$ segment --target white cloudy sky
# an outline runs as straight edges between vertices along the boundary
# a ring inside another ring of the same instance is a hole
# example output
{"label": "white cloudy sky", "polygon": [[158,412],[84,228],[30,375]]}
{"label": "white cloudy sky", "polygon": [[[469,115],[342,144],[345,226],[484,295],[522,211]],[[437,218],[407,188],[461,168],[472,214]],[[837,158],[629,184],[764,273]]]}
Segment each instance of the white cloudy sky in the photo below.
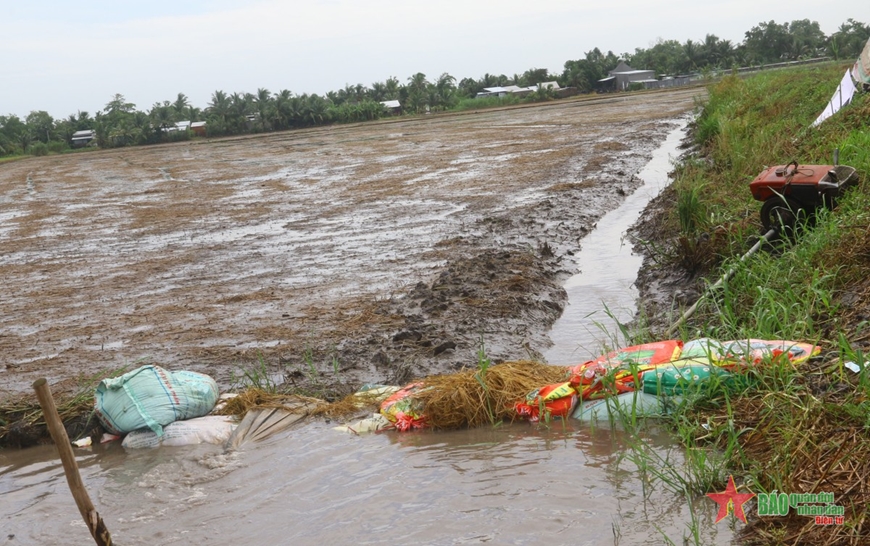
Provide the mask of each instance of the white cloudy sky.
{"label": "white cloudy sky", "polygon": [[656,39],[701,40],[708,32],[739,44],[745,32],[761,21],[787,22],[798,19],[817,20],[828,35],[849,18],[870,23],[866,0],[815,1],[803,0],[673,0],[664,2],[632,0],[587,1],[571,0],[191,0],[24,0],[0,0],[0,114],[24,115],[33,110],[45,110],[55,117],[64,117],[81,109],[94,115],[118,92],[147,112],[155,102],[174,99],[179,91],[186,94],[194,106],[206,107],[214,90],[252,92],[263,86],[273,92],[286,88],[295,93],[323,93],[357,83],[368,85],[395,75],[402,82],[418,71],[433,79],[445,71],[459,79],[491,73],[512,75],[536,67],[561,72],[565,60],[581,58],[595,46],[618,54],[654,44]]}

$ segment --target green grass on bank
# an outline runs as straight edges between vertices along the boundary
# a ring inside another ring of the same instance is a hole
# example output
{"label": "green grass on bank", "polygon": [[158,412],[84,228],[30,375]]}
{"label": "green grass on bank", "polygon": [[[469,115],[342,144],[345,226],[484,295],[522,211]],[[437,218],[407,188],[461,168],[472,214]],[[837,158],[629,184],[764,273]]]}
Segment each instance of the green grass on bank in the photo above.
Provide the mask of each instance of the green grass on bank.
{"label": "green grass on bank", "polygon": [[[823,355],[797,367],[777,358],[760,363],[738,383],[710,385],[666,420],[687,448],[687,461],[681,468],[659,459],[639,437],[630,456],[635,464],[693,500],[703,499],[703,493],[721,491],[729,474],[751,492],[833,493],[837,504],[846,508],[844,525],[822,526],[792,509],[788,515],[759,517],[753,500],[746,507],[750,525],[737,527],[740,544],[870,544],[870,357],[870,217],[870,93],[858,94],[851,104],[817,127],[810,126],[826,105],[847,68],[843,65],[764,73],[743,80],[732,76],[710,86],[708,100],[699,106],[695,136],[702,153],[678,164],[671,192],[674,208],[660,226],[661,237],[654,245],[656,263],[677,264],[710,286],[725,270],[737,265],[737,274],[714,293],[708,293],[698,311],[680,330],[682,340],[705,336],[722,340],[756,338],[815,342],[823,347]],[[861,181],[830,212],[823,211],[793,239],[780,239],[741,264],[738,259],[761,235],[760,203],[753,200],[747,186],[765,167],[797,161],[801,164],[832,164],[834,149],[839,149],[840,164],[856,167]],[[698,529],[692,528],[684,543],[698,543]],[[845,362],[856,363],[859,374],[844,367]]]}
{"label": "green grass on bank", "polygon": [[793,243],[783,242],[773,252],[759,253],[725,286],[726,298],[711,298],[684,334],[702,333],[725,339],[752,333],[755,337],[786,336],[827,339],[842,325],[837,319],[836,293],[863,279],[870,260],[870,238],[866,237],[870,220],[870,185],[866,182],[870,169],[870,95],[858,94],[853,103],[817,127],[810,126],[832,95],[845,70],[843,66],[791,70],[757,75],[745,80],[731,76],[710,87],[709,99],[698,115],[696,136],[705,156],[679,164],[674,187],[676,206],[666,223],[667,240],[676,241],[671,258],[714,279],[718,271],[710,266],[726,267],[741,256],[761,232],[759,212],[762,204],[752,199],[747,184],[768,166],[796,161],[800,164],[832,164],[835,149],[840,149],[840,164],[856,167],[862,183],[830,214],[820,214],[814,226]]}

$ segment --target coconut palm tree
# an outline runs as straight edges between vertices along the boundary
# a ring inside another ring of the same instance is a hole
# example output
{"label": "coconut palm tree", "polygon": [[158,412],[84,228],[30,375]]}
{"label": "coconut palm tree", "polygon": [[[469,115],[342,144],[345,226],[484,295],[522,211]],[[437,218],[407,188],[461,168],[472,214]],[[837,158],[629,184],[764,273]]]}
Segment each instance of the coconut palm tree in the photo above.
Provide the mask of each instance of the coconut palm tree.
{"label": "coconut palm tree", "polygon": [[397,78],[391,75],[384,83],[386,89],[385,93],[385,100],[395,100],[399,98],[400,90],[402,86]]}
{"label": "coconut palm tree", "polygon": [[703,59],[702,46],[690,39],[685,42],[683,46],[684,57],[685,63],[679,67],[678,72],[690,72],[698,69],[699,65],[706,64],[708,63]]}
{"label": "coconut palm tree", "polygon": [[149,114],[152,126],[157,130],[159,135],[167,133],[175,127],[176,117],[176,111],[173,104],[165,100],[162,104],[158,103],[154,104]]}
{"label": "coconut palm tree", "polygon": [[208,109],[209,122],[210,130],[216,134],[220,134],[229,131],[230,106],[230,102],[226,93],[220,90],[218,90],[213,93]]}
{"label": "coconut palm tree", "polygon": [[415,112],[422,112],[428,104],[428,94],[427,92],[429,84],[425,74],[419,72],[408,78],[408,108]]}
{"label": "coconut palm tree", "polygon": [[240,134],[246,132],[248,119],[247,117],[251,112],[251,102],[252,95],[235,92],[229,96],[229,109],[228,126],[232,134]]}
{"label": "coconut palm tree", "polygon": [[440,75],[433,87],[435,92],[433,98],[436,102],[432,105],[444,109],[448,108],[455,103],[456,85],[455,87],[456,78],[445,72]]}
{"label": "coconut palm tree", "polygon": [[186,118],[190,118],[189,111],[190,105],[188,97],[182,93],[178,93],[176,100],[172,103],[172,107],[174,111],[177,120],[183,120]]}
{"label": "coconut palm tree", "polygon": [[274,108],[273,100],[269,91],[265,88],[259,88],[255,97],[254,98],[254,104],[256,108],[259,123],[261,131],[266,131],[268,121],[271,117],[271,112]]}
{"label": "coconut palm tree", "polygon": [[290,116],[292,101],[292,95],[291,91],[284,89],[274,94],[272,102],[272,107],[270,111],[272,127],[278,129],[286,129],[290,126],[291,120]]}

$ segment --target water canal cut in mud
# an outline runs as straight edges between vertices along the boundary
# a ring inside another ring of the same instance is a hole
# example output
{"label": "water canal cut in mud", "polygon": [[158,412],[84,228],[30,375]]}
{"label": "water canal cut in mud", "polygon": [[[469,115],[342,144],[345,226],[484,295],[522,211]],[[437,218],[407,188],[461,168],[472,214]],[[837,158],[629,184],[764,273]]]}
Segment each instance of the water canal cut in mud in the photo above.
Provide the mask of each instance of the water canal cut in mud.
{"label": "water canal cut in mud", "polygon": [[637,174],[658,146],[692,108],[699,89],[566,101],[530,107],[305,130],[269,135],[29,159],[0,167],[0,275],[4,279],[0,337],[0,397],[28,391],[32,380],[44,376],[59,389],[65,381],[147,362],[208,373],[226,387],[246,369],[265,369],[273,380],[330,392],[350,390],[368,382],[393,383],[476,364],[481,341],[493,362],[540,356],[553,345],[547,333],[566,305],[565,281],[580,270],[597,269],[598,263],[577,263],[581,242],[604,214],[624,201],[641,183]]}
{"label": "water canal cut in mud", "polygon": [[[509,360],[545,354],[555,363],[585,359],[598,343],[586,327],[574,338],[549,330],[567,304],[566,282],[579,272],[611,267],[579,251],[598,224],[621,238],[622,224],[602,218],[607,211],[637,216],[619,207],[641,184],[640,171],[656,151],[665,158],[698,90],[608,98],[523,108],[294,132],[275,135],[22,161],[0,169],[0,273],[5,281],[0,343],[7,364],[0,372],[0,395],[17,396],[43,375],[58,388],[90,375],[145,361],[210,373],[226,388],[246,368],[265,366],[271,379],[338,391],[367,382],[393,382],[476,364],[481,338],[490,359]],[[338,433],[322,420],[235,452],[208,445],[126,451],[116,442],[76,451],[83,478],[117,544],[355,543],[498,544],[649,544],[687,536],[693,519],[703,544],[728,544],[732,531],[713,524],[713,509],[662,488],[651,489],[633,464],[621,457],[630,440],[616,429],[571,420],[540,428],[518,423],[467,430],[359,436]],[[88,536],[67,490],[52,445],[22,450],[0,449],[1,544],[82,544]],[[665,434],[646,432],[650,447],[679,467],[683,451]],[[591,286],[588,300],[611,302],[607,288]],[[569,307],[568,323],[584,312],[576,302]]]}

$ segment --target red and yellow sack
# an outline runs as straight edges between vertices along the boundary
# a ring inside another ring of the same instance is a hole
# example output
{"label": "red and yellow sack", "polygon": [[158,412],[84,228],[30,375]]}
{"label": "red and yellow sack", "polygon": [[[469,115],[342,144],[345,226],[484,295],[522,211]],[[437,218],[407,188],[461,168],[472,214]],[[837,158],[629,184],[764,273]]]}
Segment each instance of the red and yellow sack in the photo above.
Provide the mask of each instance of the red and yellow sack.
{"label": "red and yellow sack", "polygon": [[396,429],[403,432],[414,429],[423,429],[426,425],[422,405],[419,401],[413,397],[413,394],[423,388],[423,384],[418,382],[408,385],[387,398],[380,406],[380,413],[392,423],[393,423]]}
{"label": "red and yellow sack", "polygon": [[642,386],[641,377],[644,372],[657,366],[679,358],[683,343],[679,340],[669,340],[622,348],[569,369],[570,383],[578,392],[582,400],[601,398],[609,394],[616,395],[636,390]]}
{"label": "red and yellow sack", "polygon": [[552,384],[533,391],[527,395],[525,401],[516,403],[514,408],[518,416],[527,418],[532,422],[536,422],[543,418],[548,419],[552,417],[568,417],[576,404],[578,399],[576,390],[571,385],[569,381],[564,383]]}

